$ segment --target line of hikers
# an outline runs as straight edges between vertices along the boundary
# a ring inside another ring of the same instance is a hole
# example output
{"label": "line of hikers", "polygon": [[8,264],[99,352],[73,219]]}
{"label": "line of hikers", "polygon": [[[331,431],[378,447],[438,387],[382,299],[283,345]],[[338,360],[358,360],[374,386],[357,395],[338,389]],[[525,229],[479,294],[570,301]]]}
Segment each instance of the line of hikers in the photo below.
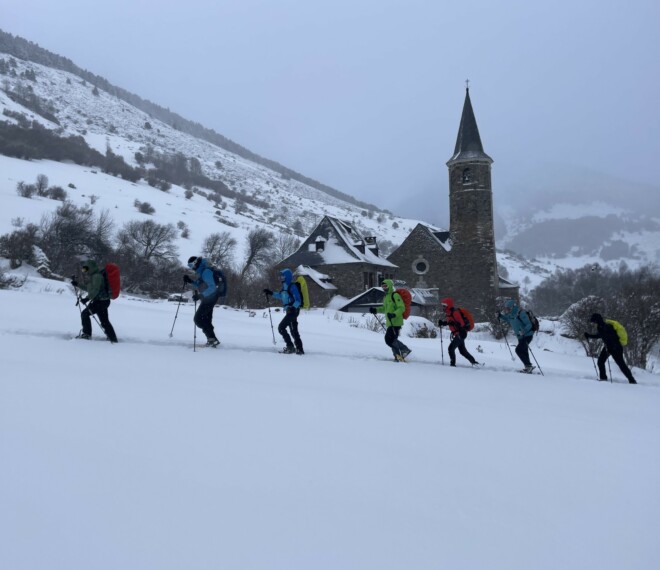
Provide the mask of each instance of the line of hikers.
{"label": "line of hikers", "polygon": [[[196,274],[193,279],[187,274],[182,275],[184,286],[191,285],[193,289],[193,302],[201,301],[194,315],[194,324],[201,329],[207,338],[206,346],[215,347],[219,345],[213,325],[213,310],[220,297],[225,296],[227,288],[224,274],[201,256],[191,256],[186,264]],[[98,315],[102,328],[111,342],[118,342],[114,329],[108,318],[108,310],[112,294],[107,284],[107,279],[93,259],[82,263],[82,272],[87,278],[83,284],[72,277],[70,284],[87,292],[86,298],[77,297],[87,307],[81,312],[82,330],[77,338],[90,339],[92,332],[90,315]],[[282,353],[304,355],[303,343],[298,329],[298,318],[303,301],[301,289],[293,279],[293,272],[289,268],[279,271],[281,290],[262,289],[268,300],[272,296],[282,303],[285,314],[277,329],[286,343]],[[402,362],[412,351],[399,338],[407,306],[391,279],[383,279],[381,286],[385,294],[381,306],[369,308],[372,315],[385,314],[385,343],[392,351],[395,361]],[[584,338],[602,338],[603,346],[598,358],[599,380],[607,380],[605,364],[610,354],[631,385],[636,382],[624,359],[620,331],[623,327],[615,321],[603,319],[602,315],[594,312],[589,322],[596,324],[597,333],[584,332]],[[453,299],[448,297],[441,300],[444,317],[439,319],[438,327],[449,326],[451,341],[448,347],[450,366],[456,366],[456,350],[474,366],[482,365],[470,354],[465,345],[465,339],[474,324],[470,312],[454,306]],[[503,312],[496,312],[497,319],[508,324],[518,340],[515,352],[525,367],[520,372],[531,373],[535,367],[531,364],[529,347],[536,329],[529,312],[522,309],[512,298],[504,302]]]}

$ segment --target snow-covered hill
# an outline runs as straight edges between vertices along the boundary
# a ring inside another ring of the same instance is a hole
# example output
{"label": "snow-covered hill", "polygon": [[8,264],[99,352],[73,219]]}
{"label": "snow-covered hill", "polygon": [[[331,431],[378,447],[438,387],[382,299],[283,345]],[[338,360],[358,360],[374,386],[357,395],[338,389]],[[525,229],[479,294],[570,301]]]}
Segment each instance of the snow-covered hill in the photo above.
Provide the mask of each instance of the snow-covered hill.
{"label": "snow-covered hill", "polygon": [[[596,382],[592,362],[571,342],[547,330],[531,346],[546,376],[518,374],[505,345],[477,332],[469,335],[467,346],[487,367],[475,371],[461,358],[456,369],[441,364],[440,339],[405,338],[413,352],[407,364],[394,363],[380,333],[362,328],[368,317],[314,309],[300,318],[306,356],[277,354],[266,308],[249,311],[217,308],[215,320],[221,348],[193,351],[192,304],[182,304],[171,339],[176,304],[121,296],[109,312],[121,342],[115,345],[98,340],[72,340],[81,320],[69,286],[32,276],[20,290],[0,290],[0,505],[0,568],[53,570],[137,568],[344,569],[477,569],[652,570],[660,557],[659,510],[660,377],[634,369],[639,385],[630,387],[613,364],[614,383]],[[408,326],[423,322],[413,316]],[[282,313],[271,312],[276,324]]]}
{"label": "snow-covered hill", "polygon": [[[5,200],[14,193],[18,181],[33,182],[38,174],[45,174],[51,184],[64,187],[74,203],[89,203],[90,194],[99,198],[94,205],[95,209],[111,208],[113,217],[119,222],[145,216],[137,213],[133,205],[135,199],[148,202],[156,208],[154,218],[160,223],[184,221],[191,230],[190,241],[179,243],[182,258],[199,249],[204,238],[211,232],[228,231],[242,243],[242,237],[252,228],[262,226],[274,231],[289,232],[298,225],[300,236],[308,233],[325,214],[352,221],[366,235],[374,235],[382,242],[400,243],[418,222],[397,217],[388,213],[361,208],[296,180],[284,179],[280,174],[208,142],[189,135],[153,118],[118,98],[94,87],[74,74],[0,54],[0,59],[14,62],[12,75],[2,75],[3,88],[0,92],[0,107],[5,115],[2,119],[15,122],[14,112],[63,134],[82,136],[90,146],[105,154],[107,147],[131,164],[136,165],[135,153],[150,148],[161,154],[179,154],[198,160],[205,176],[224,182],[230,189],[268,204],[265,208],[248,204],[247,210],[236,212],[235,200],[225,197],[218,206],[197,193],[189,201],[184,197],[185,189],[175,185],[167,194],[150,186],[143,180],[135,184],[103,174],[94,169],[45,161],[24,161],[1,156],[0,192]],[[59,125],[14,102],[6,93],[27,90],[33,92],[58,120]],[[18,212],[28,223],[45,210],[52,209],[59,204],[41,203],[30,216],[30,205],[24,203],[15,211],[12,199],[11,208],[3,208],[0,232],[7,232]],[[76,190],[68,190],[71,183]]]}

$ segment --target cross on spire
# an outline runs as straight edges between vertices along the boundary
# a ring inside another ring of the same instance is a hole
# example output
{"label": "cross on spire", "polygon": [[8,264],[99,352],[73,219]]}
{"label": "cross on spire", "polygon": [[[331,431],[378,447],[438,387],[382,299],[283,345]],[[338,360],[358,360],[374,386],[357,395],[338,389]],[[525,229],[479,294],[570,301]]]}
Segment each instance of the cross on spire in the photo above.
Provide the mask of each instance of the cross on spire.
{"label": "cross on spire", "polygon": [[466,89],[469,89],[469,86],[470,80],[468,79],[465,80]]}

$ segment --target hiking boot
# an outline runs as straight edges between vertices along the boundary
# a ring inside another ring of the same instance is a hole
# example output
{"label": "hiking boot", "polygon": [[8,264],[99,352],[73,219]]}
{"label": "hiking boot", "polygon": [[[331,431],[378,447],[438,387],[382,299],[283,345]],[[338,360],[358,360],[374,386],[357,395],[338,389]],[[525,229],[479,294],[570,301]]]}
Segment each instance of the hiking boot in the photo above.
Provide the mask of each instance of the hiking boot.
{"label": "hiking boot", "polygon": [[298,355],[303,355],[305,354],[303,348],[296,348],[295,353]]}
{"label": "hiking boot", "polygon": [[531,374],[535,367],[535,366],[531,365],[525,365],[521,372],[529,374]]}
{"label": "hiking boot", "polygon": [[637,384],[636,380],[635,379],[631,379],[630,381],[629,379],[629,384]]}
{"label": "hiking boot", "polygon": [[209,347],[217,347],[220,343],[220,342],[217,338],[213,337],[207,340],[206,346]]}
{"label": "hiking boot", "polygon": [[402,349],[401,350],[401,356],[405,359],[412,351],[412,350],[406,347]]}
{"label": "hiking boot", "polygon": [[296,352],[296,348],[295,350],[294,346],[287,346],[283,349],[282,349],[281,353],[286,354],[292,354]]}
{"label": "hiking boot", "polygon": [[456,363],[455,362],[451,362],[450,365],[450,367],[456,367]]}
{"label": "hiking boot", "polygon": [[74,338],[79,339],[90,340],[91,338],[91,334],[83,333],[85,332],[81,332]]}

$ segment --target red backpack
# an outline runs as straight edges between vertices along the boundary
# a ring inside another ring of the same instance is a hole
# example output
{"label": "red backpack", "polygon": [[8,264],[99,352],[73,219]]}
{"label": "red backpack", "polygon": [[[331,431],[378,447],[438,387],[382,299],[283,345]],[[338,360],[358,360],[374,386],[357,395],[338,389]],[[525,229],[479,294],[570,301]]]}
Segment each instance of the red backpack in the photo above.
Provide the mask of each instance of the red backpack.
{"label": "red backpack", "polygon": [[100,273],[103,275],[104,281],[108,294],[112,300],[116,299],[120,293],[120,271],[118,266],[113,263],[107,263]]}
{"label": "red backpack", "polygon": [[411,311],[412,296],[408,289],[400,288],[395,290],[401,297],[404,303],[405,307],[403,314],[403,319],[407,319],[410,315]]}
{"label": "red backpack", "polygon": [[471,312],[464,308],[457,308],[456,310],[460,313],[466,325],[467,330],[469,331],[473,330],[474,326],[474,318]]}

